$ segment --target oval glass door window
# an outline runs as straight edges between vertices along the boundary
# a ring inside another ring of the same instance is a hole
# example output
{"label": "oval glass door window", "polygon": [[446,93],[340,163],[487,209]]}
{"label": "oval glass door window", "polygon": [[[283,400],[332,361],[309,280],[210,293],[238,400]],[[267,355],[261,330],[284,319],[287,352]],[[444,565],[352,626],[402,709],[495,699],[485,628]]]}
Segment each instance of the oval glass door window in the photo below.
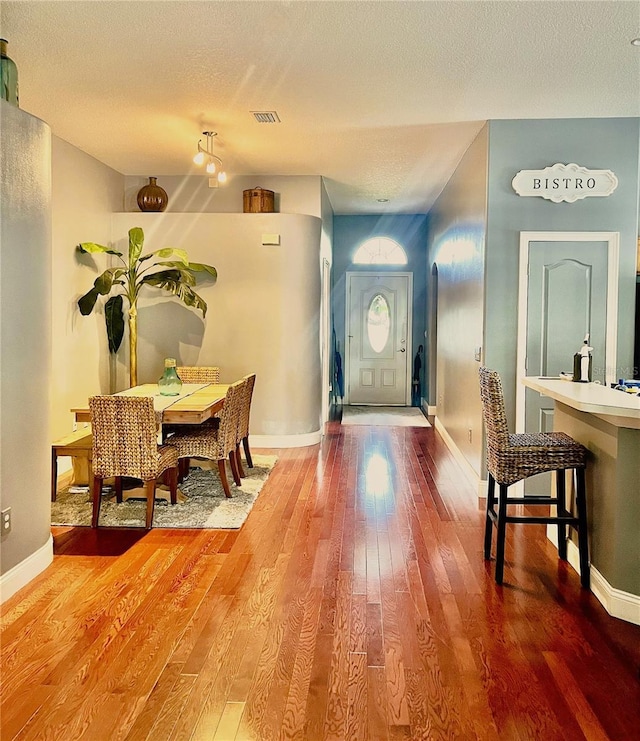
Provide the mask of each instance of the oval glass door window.
{"label": "oval glass door window", "polygon": [[376,353],[380,353],[384,348],[388,341],[391,327],[390,312],[390,307],[385,297],[380,294],[376,294],[372,299],[370,303],[367,315],[367,332],[369,341],[372,348]]}

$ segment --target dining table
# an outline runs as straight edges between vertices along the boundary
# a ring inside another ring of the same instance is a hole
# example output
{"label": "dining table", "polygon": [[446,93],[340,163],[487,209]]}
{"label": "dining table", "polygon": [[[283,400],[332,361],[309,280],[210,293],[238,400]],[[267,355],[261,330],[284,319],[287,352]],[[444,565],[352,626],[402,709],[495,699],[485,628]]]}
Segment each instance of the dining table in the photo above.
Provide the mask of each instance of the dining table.
{"label": "dining table", "polygon": [[[175,396],[165,396],[160,394],[158,383],[138,385],[119,392],[115,395],[136,396],[148,396],[153,398],[154,406],[159,424],[200,424],[213,417],[222,410],[226,393],[230,384],[184,384],[179,394]],[[84,423],[91,422],[91,415],[88,406],[72,408],[76,423]]]}
{"label": "dining table", "polygon": [[[199,425],[217,415],[223,409],[225,396],[230,384],[183,384],[180,393],[174,396],[161,395],[157,383],[138,385],[116,393],[115,395],[132,396],[148,396],[153,398],[158,426],[158,444],[164,442],[163,426],[180,424]],[[74,465],[73,485],[87,486],[90,479],[90,460],[84,460],[88,465]],[[91,422],[91,414],[88,406],[71,408],[76,424],[87,424]],[[52,479],[57,482],[57,472]],[[91,443],[89,438],[89,448]]]}

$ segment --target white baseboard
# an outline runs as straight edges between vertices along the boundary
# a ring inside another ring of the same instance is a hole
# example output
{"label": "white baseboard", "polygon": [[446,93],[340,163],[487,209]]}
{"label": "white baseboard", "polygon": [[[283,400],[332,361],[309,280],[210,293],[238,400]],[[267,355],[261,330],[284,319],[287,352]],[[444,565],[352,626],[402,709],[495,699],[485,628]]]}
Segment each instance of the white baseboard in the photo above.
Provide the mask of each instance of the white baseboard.
{"label": "white baseboard", "polygon": [[[640,596],[625,592],[610,585],[598,570],[592,564],[590,572],[591,591],[603,606],[609,615],[640,626]],[[577,573],[580,574],[579,551],[577,546],[572,540],[567,539],[567,560]],[[557,525],[547,525],[547,537],[557,548]]]}
{"label": "white baseboard", "polygon": [[0,577],[0,603],[5,601],[42,572],[53,562],[53,539],[50,534],[48,541],[40,548]]}
{"label": "white baseboard", "polygon": [[461,467],[469,481],[479,494],[481,487],[481,481],[478,475],[461,452],[456,444],[437,417],[435,419],[435,428],[440,435],[454,457]]}
{"label": "white baseboard", "polygon": [[291,448],[304,447],[314,445],[321,441],[321,432],[319,430],[314,432],[301,434],[289,435],[255,435],[251,434],[249,440],[251,448]]}

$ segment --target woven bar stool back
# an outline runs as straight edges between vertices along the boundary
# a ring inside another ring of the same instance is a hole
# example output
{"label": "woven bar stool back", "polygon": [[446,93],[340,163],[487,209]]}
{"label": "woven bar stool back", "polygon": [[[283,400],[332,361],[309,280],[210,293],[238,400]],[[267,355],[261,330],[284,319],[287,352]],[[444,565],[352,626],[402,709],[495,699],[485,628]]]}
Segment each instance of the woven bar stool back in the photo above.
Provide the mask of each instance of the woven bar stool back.
{"label": "woven bar stool back", "polygon": [[93,440],[92,459],[93,478],[92,483],[93,506],[92,527],[98,526],[103,479],[115,477],[116,500],[122,503],[122,476],[140,479],[144,482],[147,500],[146,527],[151,529],[155,500],[156,479],[167,470],[172,504],[177,502],[177,488],[178,458],[177,451],[169,445],[158,445],[156,419],[152,397],[106,396],[91,396],[89,403],[92,419]]}
{"label": "woven bar stool back", "polygon": [[[562,560],[567,560],[567,526],[577,530],[579,551],[581,585],[589,589],[589,571],[585,475],[587,449],[563,432],[509,434],[501,380],[496,371],[481,366],[479,370],[480,390],[486,434],[488,482],[484,548],[485,559],[490,559],[494,523],[497,531],[495,580],[499,584],[503,583],[506,523],[556,524],[558,528],[558,553]],[[527,496],[523,497],[508,497],[508,486],[537,474],[551,471],[556,473],[556,497]],[[566,473],[569,469],[574,473],[575,487],[575,515],[566,508]],[[512,504],[545,508],[540,515],[510,514],[508,508]],[[549,513],[549,505],[556,505],[555,515]],[[499,485],[499,497],[495,496],[495,484]]]}
{"label": "woven bar stool back", "polygon": [[207,383],[218,384],[220,376],[220,368],[213,366],[179,366],[176,369],[178,375],[184,384],[205,384]]}

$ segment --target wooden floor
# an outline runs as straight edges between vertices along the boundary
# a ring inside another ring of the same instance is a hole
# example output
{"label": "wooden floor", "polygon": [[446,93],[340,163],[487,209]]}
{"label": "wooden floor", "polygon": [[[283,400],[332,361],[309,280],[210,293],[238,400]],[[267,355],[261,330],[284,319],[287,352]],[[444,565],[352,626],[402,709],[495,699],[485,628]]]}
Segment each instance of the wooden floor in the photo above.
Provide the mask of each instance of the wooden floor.
{"label": "wooden floor", "polygon": [[510,528],[504,586],[498,588],[482,555],[483,516],[474,492],[434,429],[342,426],[333,422],[321,446],[284,450],[244,527],[239,532],[159,530],[144,532],[56,528],[54,565],[2,606],[2,739],[72,740],[300,739],[315,740],[532,739],[640,739],[640,628],[609,617],[592,594],[582,592],[576,572],[558,560],[540,525]]}

